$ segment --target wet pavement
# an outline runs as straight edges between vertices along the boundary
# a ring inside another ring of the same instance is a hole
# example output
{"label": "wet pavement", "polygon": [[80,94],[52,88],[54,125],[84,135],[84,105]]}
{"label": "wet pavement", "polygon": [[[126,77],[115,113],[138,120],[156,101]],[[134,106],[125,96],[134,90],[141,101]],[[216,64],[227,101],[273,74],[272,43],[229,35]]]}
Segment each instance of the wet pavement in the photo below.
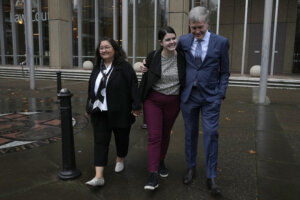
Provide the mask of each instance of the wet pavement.
{"label": "wet pavement", "polygon": [[139,116],[133,127],[131,133],[129,153],[125,163],[127,168],[120,175],[114,172],[115,157],[116,153],[114,142],[111,142],[108,165],[105,169],[105,175],[106,183],[104,187],[96,188],[87,187],[84,183],[94,176],[93,159],[93,141],[91,125],[84,116],[84,107],[87,91],[87,82],[73,81],[63,81],[62,86],[69,89],[73,93],[72,102],[72,112],[75,123],[74,130],[75,152],[77,168],[81,171],[82,175],[77,179],[65,181],[59,179],[57,175],[62,166],[61,138],[59,109],[56,93],[56,82],[51,80],[36,80],[36,90],[29,90],[29,81],[23,80],[0,78],[0,200],[37,199],[62,199],[66,200],[99,199],[119,199],[123,200],[158,199],[192,199],[208,200],[213,199],[236,200],[300,200],[300,90],[267,89],[270,105],[262,106],[254,104],[257,88],[228,87],[227,99],[223,102],[220,120],[218,179],[223,195],[219,197],[212,197],[206,187],[205,182],[204,156],[202,143],[201,130],[199,134],[197,176],[196,180],[188,186],[182,184],[182,177],[186,170],[184,155],[184,130],[182,118],[180,114],[174,126],[166,162],[170,172],[169,177],[159,180],[160,187],[154,192],[145,191],[143,187],[148,177],[147,166],[147,133],[145,129],[141,129],[143,118]]}

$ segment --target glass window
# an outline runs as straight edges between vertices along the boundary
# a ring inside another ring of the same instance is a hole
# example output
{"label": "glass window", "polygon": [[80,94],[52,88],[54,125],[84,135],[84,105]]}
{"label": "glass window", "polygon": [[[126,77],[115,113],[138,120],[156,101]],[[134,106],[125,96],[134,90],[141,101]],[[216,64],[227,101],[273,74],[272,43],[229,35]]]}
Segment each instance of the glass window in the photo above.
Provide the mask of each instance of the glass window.
{"label": "glass window", "polygon": [[[154,27],[154,0],[136,0],[137,4],[136,17],[136,25],[137,23],[136,33],[137,37],[136,42],[136,54],[137,58],[136,61],[140,61],[153,49]],[[86,0],[82,0],[82,50],[83,62],[86,60],[93,60],[95,49],[95,20],[94,1]],[[113,1],[109,0],[99,1],[99,36],[100,40],[104,36],[113,38]],[[73,58],[74,66],[78,66],[78,58],[77,60],[78,52],[78,25],[77,12],[78,2],[77,0],[73,0],[73,36],[75,39],[73,43]],[[132,60],[132,51],[133,9],[132,11],[133,6],[132,1],[129,0],[128,19],[128,56],[130,63]],[[158,11],[157,24],[158,28],[166,24],[165,2],[165,0],[161,1],[158,1]],[[122,0],[117,0],[118,8],[118,22],[118,43],[122,46]]]}
{"label": "glass window", "polygon": [[4,32],[3,30],[4,38],[5,58],[5,63],[8,64],[12,64],[13,60],[12,54],[12,36],[10,18],[10,2],[11,1],[7,0],[3,2],[1,2],[3,7],[3,23]]}
{"label": "glass window", "polygon": [[[6,64],[13,64],[13,41],[12,43],[13,33],[16,36],[16,42],[17,62],[19,63],[26,60],[25,56],[26,52],[25,38],[24,15],[24,0],[14,0],[14,6],[11,10],[10,0],[4,0],[4,30],[6,57]],[[39,42],[38,19],[42,20],[42,30],[43,50],[43,54],[44,64],[49,65],[49,55],[48,24],[48,0],[41,0],[41,16],[39,15],[38,10],[38,0],[32,0],[32,15],[33,31],[34,53],[35,57],[34,62],[35,65],[39,65]],[[14,10],[14,11],[13,22],[10,19],[11,12]],[[13,31],[12,26],[12,22],[15,26],[15,34]]]}
{"label": "glass window", "polygon": [[[155,2],[152,0],[145,1],[137,0],[136,11],[136,62],[139,62],[146,57],[149,52],[153,50],[154,46],[154,34],[158,35],[154,31],[154,10]],[[166,0],[158,0],[158,5],[157,14],[158,12],[157,21],[157,32],[161,26],[165,26],[167,21],[166,8]],[[128,16],[129,24],[129,30],[128,53],[129,61],[132,62],[132,33],[133,27],[132,29],[133,20],[132,15],[133,17],[132,2],[129,6],[129,18]],[[159,48],[159,44],[157,43],[156,47]]]}
{"label": "glass window", "polygon": [[[82,38],[82,52],[83,62],[86,60],[91,60],[94,56],[95,45],[94,44],[95,37],[94,36],[95,19],[94,8],[94,1],[86,0],[81,0],[82,6]],[[77,16],[78,12],[78,3],[80,3],[76,0],[73,0],[73,38],[75,39],[73,43],[73,60],[74,66],[78,66],[78,34],[78,20]]]}
{"label": "glass window", "polygon": [[26,52],[25,37],[25,27],[24,23],[25,19],[24,12],[24,2],[22,1],[16,1],[15,4],[15,20],[14,22],[16,26],[16,33],[17,49],[18,63],[26,60],[25,56]]}
{"label": "glass window", "polygon": [[[95,6],[95,1],[85,0],[81,0],[82,4],[82,52],[83,62],[87,60],[93,60],[95,51],[95,9],[94,4]],[[103,1],[99,1],[99,38],[106,36],[113,37],[113,9],[111,0],[105,0]],[[77,16],[78,8],[78,0],[73,0],[73,38],[75,39],[73,43],[73,60],[74,66],[78,66],[78,25],[78,20]]]}

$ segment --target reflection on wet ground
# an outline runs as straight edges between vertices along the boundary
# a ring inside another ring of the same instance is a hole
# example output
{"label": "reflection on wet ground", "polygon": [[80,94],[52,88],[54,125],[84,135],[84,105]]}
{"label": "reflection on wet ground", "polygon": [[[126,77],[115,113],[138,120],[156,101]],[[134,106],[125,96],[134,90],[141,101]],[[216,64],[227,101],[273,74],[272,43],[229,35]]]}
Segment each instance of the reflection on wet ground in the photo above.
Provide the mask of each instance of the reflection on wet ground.
{"label": "reflection on wet ground", "polygon": [[[36,112],[26,112],[6,113],[0,115],[0,155],[3,154],[31,149],[37,147],[57,141],[61,139],[61,121],[60,117],[59,112],[50,110],[43,111],[39,110],[34,111]],[[88,119],[83,115],[77,113],[73,113],[73,129],[75,134],[85,128],[88,124]]]}

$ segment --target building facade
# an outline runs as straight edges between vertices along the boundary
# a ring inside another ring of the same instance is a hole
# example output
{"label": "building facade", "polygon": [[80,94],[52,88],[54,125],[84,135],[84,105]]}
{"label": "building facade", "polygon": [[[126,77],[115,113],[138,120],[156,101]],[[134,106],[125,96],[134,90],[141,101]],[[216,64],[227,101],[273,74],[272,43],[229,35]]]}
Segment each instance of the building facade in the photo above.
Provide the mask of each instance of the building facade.
{"label": "building facade", "polygon": [[[228,38],[230,42],[230,68],[232,73],[248,74],[252,65],[260,65],[261,56],[264,13],[264,1],[260,0],[138,0],[32,0],[0,0],[0,7],[0,35],[0,66],[15,66],[26,60],[26,47],[30,46],[33,48],[34,66],[57,68],[81,68],[86,60],[93,60],[96,46],[100,38],[106,36],[114,38],[125,50],[131,63],[140,61],[153,49],[159,48],[156,35],[159,28],[165,25],[170,25],[174,28],[178,36],[189,32],[188,23],[188,13],[191,7],[200,5],[208,7],[211,13],[210,30]],[[270,60],[274,56],[274,65],[268,70],[275,75],[300,74],[300,0],[273,0],[273,16],[271,46]],[[28,23],[32,23],[32,44],[28,43],[30,35],[28,35]],[[31,8],[32,20],[27,22],[25,10]],[[271,48],[274,43],[276,48]],[[273,35],[277,36],[273,41]]]}

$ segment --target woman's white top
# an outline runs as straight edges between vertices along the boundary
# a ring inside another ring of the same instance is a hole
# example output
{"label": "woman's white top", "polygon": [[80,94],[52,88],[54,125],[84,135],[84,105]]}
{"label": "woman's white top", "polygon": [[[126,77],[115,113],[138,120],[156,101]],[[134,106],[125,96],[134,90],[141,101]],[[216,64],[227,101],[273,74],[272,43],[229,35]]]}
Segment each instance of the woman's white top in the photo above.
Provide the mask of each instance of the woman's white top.
{"label": "woman's white top", "polygon": [[[93,110],[94,109],[98,107],[101,111],[106,111],[108,110],[107,105],[106,92],[106,88],[102,89],[101,93],[104,98],[103,103],[99,100],[98,99],[94,102],[93,106]],[[99,73],[95,82],[94,92],[97,97],[97,94],[98,90],[100,83],[100,82],[103,76],[100,70]],[[106,65],[106,70],[105,68],[104,73],[108,73],[108,72],[112,66],[112,64],[111,64],[107,67]],[[107,78],[106,82],[106,86],[109,79],[111,73],[110,73]],[[113,69],[112,70],[113,72]]]}

